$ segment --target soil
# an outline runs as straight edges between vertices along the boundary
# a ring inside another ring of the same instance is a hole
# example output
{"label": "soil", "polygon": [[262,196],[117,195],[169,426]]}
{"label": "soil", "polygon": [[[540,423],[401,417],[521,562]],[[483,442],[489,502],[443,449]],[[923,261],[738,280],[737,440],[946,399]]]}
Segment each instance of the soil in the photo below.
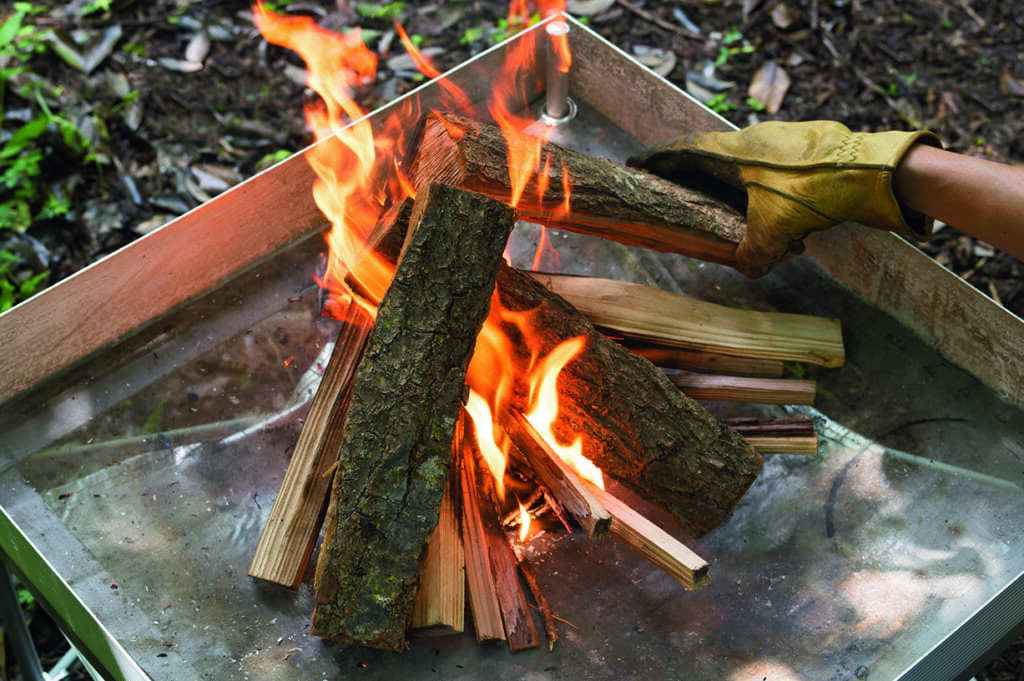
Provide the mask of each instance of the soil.
{"label": "soil", "polygon": [[[267,44],[253,26],[249,3],[223,0],[159,0],[147,3],[115,0],[108,11],[82,12],[101,3],[76,0],[35,16],[36,25],[68,33],[83,25],[96,40],[120,26],[115,48],[88,75],[72,68],[50,51],[32,58],[32,71],[56,88],[49,102],[55,113],[76,122],[90,137],[98,157],[90,162],[53,134],[42,169],[52,190],[71,202],[69,215],[36,223],[23,234],[0,230],[0,246],[24,254],[24,267],[37,273],[49,269],[52,284],[259,170],[270,155],[298,151],[312,141],[300,104],[311,95],[301,80],[301,61],[289,51]],[[678,3],[587,0],[571,4],[597,33],[665,73],[668,79],[704,98],[739,127],[761,120],[834,119],[858,130],[930,128],[954,151],[1010,163],[1024,163],[1024,20],[1015,3],[979,0],[695,0]],[[399,19],[443,72],[497,41],[508,3],[465,0],[406,4]],[[368,111],[413,88],[421,81],[402,54],[389,17],[367,18],[367,8],[389,4],[338,2],[277,2],[290,13],[307,15],[332,30],[360,23],[369,46],[383,53],[377,80],[359,99]],[[948,226],[922,247],[926,252],[1019,315],[1024,313],[1024,271],[1020,262]],[[1024,646],[1018,643],[977,676],[982,681],[1020,681],[1024,676]],[[34,101],[19,99],[10,81],[4,104],[4,134],[15,128],[10,112],[30,110]],[[748,88],[775,71],[754,102]],[[0,7],[0,22],[11,11]],[[88,57],[90,46],[77,48]]]}

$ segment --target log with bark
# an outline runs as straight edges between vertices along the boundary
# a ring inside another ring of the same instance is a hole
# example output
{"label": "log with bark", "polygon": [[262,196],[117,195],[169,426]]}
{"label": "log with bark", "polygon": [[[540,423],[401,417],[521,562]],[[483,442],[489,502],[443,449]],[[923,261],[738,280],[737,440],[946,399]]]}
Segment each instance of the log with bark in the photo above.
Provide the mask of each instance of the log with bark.
{"label": "log with bark", "polygon": [[507,141],[498,127],[449,113],[433,112],[426,118],[418,153],[411,172],[414,185],[436,180],[472,189],[506,201],[512,200],[511,169],[532,176],[516,206],[521,219],[666,252],[673,252],[742,269],[735,258],[735,250],[746,230],[744,215],[727,203],[702,192],[670,182],[645,171],[538,141],[541,154],[536,166],[519,168],[509,156]]}
{"label": "log with bark", "polygon": [[[582,335],[587,340],[583,352],[565,366],[559,378],[560,408],[556,429],[565,442],[573,441],[576,432],[584,436],[583,454],[606,473],[669,512],[694,536],[700,536],[721,524],[761,471],[762,459],[738,434],[726,428],[701,406],[683,395],[654,365],[606,338],[566,301],[527,274],[504,265],[498,275],[498,296],[508,310],[532,310],[532,318],[541,336],[539,355],[544,357],[560,342]],[[514,407],[527,412],[522,394]]]}
{"label": "log with bark", "polygon": [[402,650],[428,539],[438,522],[439,507],[448,478],[454,429],[461,404],[466,366],[489,307],[496,271],[515,216],[507,205],[484,196],[439,184],[422,187],[415,202],[410,228],[393,281],[379,307],[367,348],[352,388],[351,402],[325,525],[325,537],[315,573],[316,603],[311,631],[316,635],[389,650]]}
{"label": "log with bark", "polygon": [[[256,550],[249,571],[249,576],[298,589],[319,534],[328,503],[328,493],[332,479],[331,473],[341,447],[352,382],[373,323],[371,314],[352,296],[342,312],[338,312],[336,302],[328,301],[343,324],[312,402]],[[396,263],[408,226],[412,208],[412,199],[405,199],[382,214],[371,240],[374,252],[392,264]],[[352,290],[360,289],[356,281],[347,282]]]}

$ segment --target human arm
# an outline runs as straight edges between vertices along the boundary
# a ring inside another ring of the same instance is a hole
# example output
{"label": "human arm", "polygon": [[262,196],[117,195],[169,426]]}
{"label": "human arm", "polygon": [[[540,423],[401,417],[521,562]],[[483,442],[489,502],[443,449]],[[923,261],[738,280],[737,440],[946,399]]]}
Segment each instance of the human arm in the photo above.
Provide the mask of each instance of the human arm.
{"label": "human arm", "polygon": [[929,239],[935,217],[1019,257],[1024,249],[1024,183],[1024,170],[942,151],[938,138],[928,132],[901,132],[857,133],[834,121],[801,122],[766,122],[733,132],[717,133],[696,132],[644,150],[629,162],[683,184],[702,178],[713,178],[743,190],[747,200],[747,233],[737,250],[738,267],[750,276],[760,276],[782,261],[807,234],[849,220],[919,240]]}
{"label": "human arm", "polygon": [[896,169],[894,176],[894,189],[898,201],[907,207],[953,226],[1019,259],[1024,261],[1024,168],[992,162],[919,144],[910,149]]}

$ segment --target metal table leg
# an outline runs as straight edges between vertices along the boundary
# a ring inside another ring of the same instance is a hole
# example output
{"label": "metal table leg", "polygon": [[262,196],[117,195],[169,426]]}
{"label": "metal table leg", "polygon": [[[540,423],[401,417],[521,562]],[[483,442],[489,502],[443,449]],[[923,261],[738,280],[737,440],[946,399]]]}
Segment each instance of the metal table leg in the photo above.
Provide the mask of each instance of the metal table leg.
{"label": "metal table leg", "polygon": [[0,575],[0,618],[7,634],[10,638],[14,653],[18,660],[22,676],[27,681],[45,681],[41,663],[28,631],[13,584],[12,576],[6,564],[1,559],[2,571]]}

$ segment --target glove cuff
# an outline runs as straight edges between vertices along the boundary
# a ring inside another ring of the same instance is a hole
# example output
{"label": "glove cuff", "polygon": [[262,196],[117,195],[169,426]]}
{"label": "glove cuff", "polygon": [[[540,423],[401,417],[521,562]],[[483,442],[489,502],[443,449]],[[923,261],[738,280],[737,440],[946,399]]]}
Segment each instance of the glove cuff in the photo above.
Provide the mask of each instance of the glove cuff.
{"label": "glove cuff", "polygon": [[919,240],[927,240],[933,233],[935,219],[901,204],[895,194],[893,180],[895,170],[907,153],[917,144],[925,144],[943,149],[942,141],[934,134],[928,131],[906,132],[892,132],[870,133],[862,136],[865,141],[865,157],[881,161],[882,169],[877,180],[878,201],[869,201],[868,206],[877,207],[862,219],[865,224]]}

